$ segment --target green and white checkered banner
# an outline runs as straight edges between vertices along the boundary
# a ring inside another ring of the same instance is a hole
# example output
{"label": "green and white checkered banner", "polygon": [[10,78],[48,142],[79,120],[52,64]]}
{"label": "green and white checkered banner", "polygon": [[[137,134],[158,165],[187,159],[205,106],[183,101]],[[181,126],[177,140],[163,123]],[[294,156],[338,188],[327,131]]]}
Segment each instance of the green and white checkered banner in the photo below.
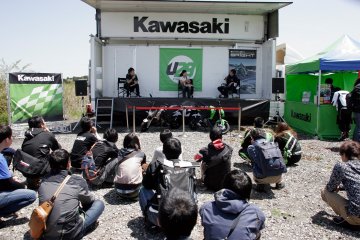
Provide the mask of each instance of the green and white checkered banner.
{"label": "green and white checkered banner", "polygon": [[29,118],[36,115],[40,115],[47,121],[52,121],[63,120],[63,90],[61,74],[47,73],[9,73],[10,102],[12,119],[12,123],[25,122]]}
{"label": "green and white checkered banner", "polygon": [[203,54],[202,49],[176,48],[160,48],[160,72],[159,91],[178,91],[178,84],[179,76],[182,70],[186,70],[190,79],[193,79],[194,91],[202,91],[202,58]]}

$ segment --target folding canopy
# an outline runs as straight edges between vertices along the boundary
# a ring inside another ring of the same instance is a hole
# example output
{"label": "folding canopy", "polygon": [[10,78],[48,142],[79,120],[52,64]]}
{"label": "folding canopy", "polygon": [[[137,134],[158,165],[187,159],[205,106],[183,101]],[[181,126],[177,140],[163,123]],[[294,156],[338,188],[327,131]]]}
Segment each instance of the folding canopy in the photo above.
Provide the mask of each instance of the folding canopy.
{"label": "folding canopy", "polygon": [[[286,79],[287,101],[285,105],[285,118],[288,123],[295,128],[311,134],[317,135],[321,138],[331,138],[339,136],[340,133],[336,124],[336,109],[330,105],[324,105],[320,103],[320,94],[321,86],[326,78],[331,77],[334,81],[333,85],[349,91],[352,90],[354,82],[358,76],[356,71],[360,70],[360,43],[347,36],[343,36],[323,51],[311,57],[291,65],[286,65]],[[303,91],[311,92],[311,101],[307,104],[302,102]]]}

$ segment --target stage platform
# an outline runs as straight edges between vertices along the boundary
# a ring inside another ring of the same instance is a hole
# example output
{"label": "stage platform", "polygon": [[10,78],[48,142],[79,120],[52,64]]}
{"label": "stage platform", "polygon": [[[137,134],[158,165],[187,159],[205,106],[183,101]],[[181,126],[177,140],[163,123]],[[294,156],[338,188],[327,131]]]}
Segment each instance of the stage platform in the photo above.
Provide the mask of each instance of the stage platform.
{"label": "stage platform", "polygon": [[[240,106],[242,110],[241,117],[242,124],[252,124],[254,118],[259,116],[264,118],[266,120],[269,116],[270,100],[247,100],[236,98],[221,99],[217,98],[147,98],[143,97],[139,98],[114,98],[114,103],[113,126],[126,126],[126,107],[132,106],[147,107],[155,106],[157,107],[166,105],[167,106],[175,105],[180,106],[215,106],[230,107],[236,108]],[[225,111],[225,118],[232,124],[238,124],[238,111]],[[136,110],[136,126],[140,125],[142,121],[147,115],[146,110]],[[132,110],[128,109],[128,116],[130,124],[132,124]]]}

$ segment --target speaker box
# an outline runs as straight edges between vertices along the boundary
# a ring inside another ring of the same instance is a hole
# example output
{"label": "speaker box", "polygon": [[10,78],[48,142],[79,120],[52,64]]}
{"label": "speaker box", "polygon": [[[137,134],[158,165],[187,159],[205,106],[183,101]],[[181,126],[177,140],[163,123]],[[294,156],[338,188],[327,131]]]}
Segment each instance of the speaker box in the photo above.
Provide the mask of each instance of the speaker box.
{"label": "speaker box", "polygon": [[75,80],[75,95],[78,96],[87,96],[87,80]]}
{"label": "speaker box", "polygon": [[272,78],[272,92],[273,94],[280,93],[284,93],[284,78]]}

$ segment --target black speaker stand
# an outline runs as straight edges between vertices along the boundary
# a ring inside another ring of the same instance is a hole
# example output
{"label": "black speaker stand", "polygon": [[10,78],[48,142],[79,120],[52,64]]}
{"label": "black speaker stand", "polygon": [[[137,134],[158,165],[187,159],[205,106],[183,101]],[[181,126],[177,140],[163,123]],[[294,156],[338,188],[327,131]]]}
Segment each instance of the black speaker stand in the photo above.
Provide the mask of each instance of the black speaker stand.
{"label": "black speaker stand", "polygon": [[[76,124],[72,130],[73,131],[77,128],[82,118],[85,117],[85,113],[83,112],[81,118],[80,119]],[[81,97],[82,101],[82,110],[84,110],[85,106],[85,103],[84,96]]]}
{"label": "black speaker stand", "polygon": [[283,117],[280,116],[280,108],[279,104],[280,100],[279,93],[275,93],[276,110],[276,112],[274,116],[270,116],[268,120],[264,125],[267,126],[272,125],[276,125],[281,122],[287,123],[286,122]]}

